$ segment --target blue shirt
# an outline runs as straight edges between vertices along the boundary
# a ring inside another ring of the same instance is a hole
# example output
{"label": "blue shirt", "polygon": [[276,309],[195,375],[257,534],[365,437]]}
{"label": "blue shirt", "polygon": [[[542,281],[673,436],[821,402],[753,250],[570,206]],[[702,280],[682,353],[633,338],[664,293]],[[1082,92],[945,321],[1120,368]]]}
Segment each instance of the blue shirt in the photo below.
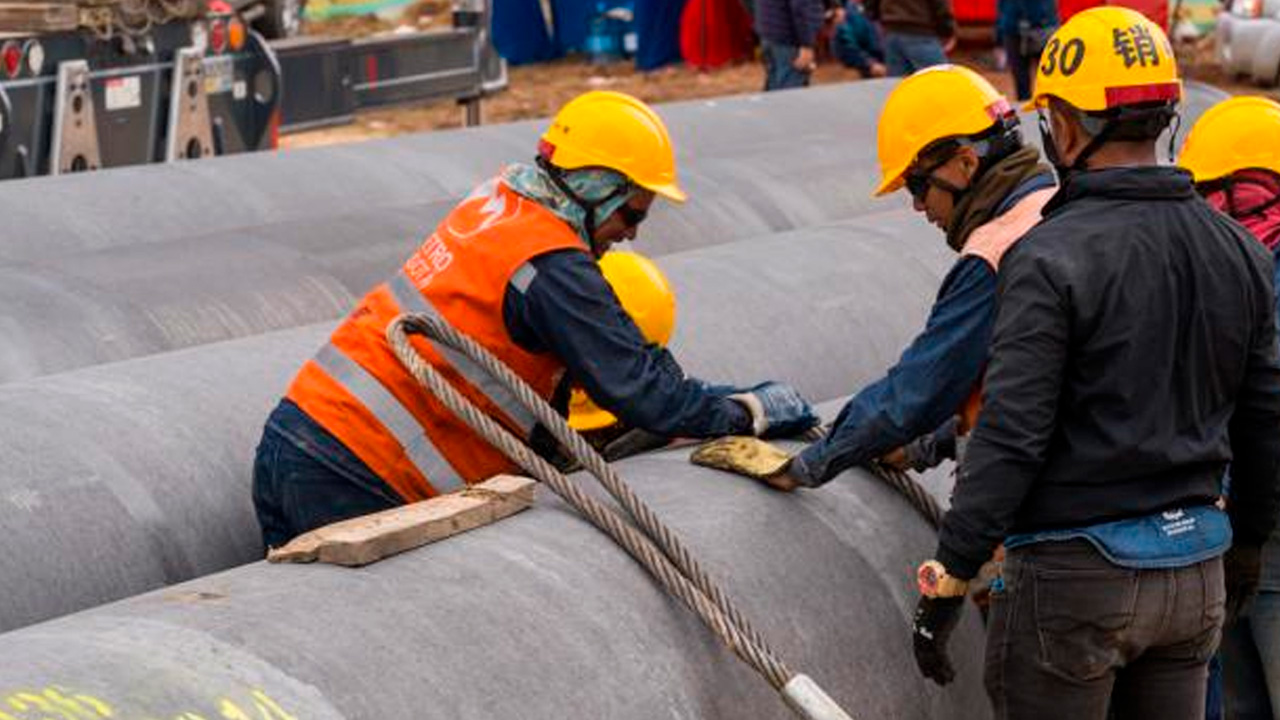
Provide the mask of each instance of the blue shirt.
{"label": "blue shirt", "polygon": [[915,339],[884,377],[862,390],[847,403],[838,416],[831,432],[823,439],[808,446],[793,462],[790,473],[796,480],[816,487],[846,469],[859,466],[938,427],[958,410],[981,378],[995,317],[996,297],[996,273],[986,261],[976,256],[964,256],[952,267],[941,287],[923,331]]}
{"label": "blue shirt", "polygon": [[1225,512],[1211,505],[1169,510],[1142,517],[1107,522],[1081,528],[1053,530],[1008,536],[1004,544],[1007,549],[1043,542],[1083,539],[1089,542],[1112,564],[1122,567],[1138,569],[1157,569],[1189,566],[1222,555],[1230,545],[1232,537],[1230,521]]}
{"label": "blue shirt", "polygon": [[[997,272],[983,259],[976,256],[963,256],[955,263],[942,284],[923,332],[918,335],[885,377],[862,390],[845,405],[835,422],[832,431],[823,439],[807,447],[792,462],[789,473],[796,481],[812,486],[819,486],[844,470],[859,466],[938,428],[957,411],[981,380],[995,319],[997,295]],[[1053,176],[1042,173],[1027,180],[1010,193],[997,210],[997,217],[1032,192],[1054,185]]]}
{"label": "blue shirt", "polygon": [[832,53],[845,65],[856,69],[865,75],[869,73],[872,61],[884,63],[885,53],[877,29],[866,16],[860,2],[849,2],[846,6],[846,21],[837,27],[832,39]]}
{"label": "blue shirt", "polygon": [[566,365],[568,378],[584,389],[600,406],[617,416],[626,425],[669,437],[709,437],[732,434],[750,434],[751,416],[739,403],[729,400],[699,380],[687,378],[674,357],[667,350],[648,343],[621,305],[593,259],[582,252],[565,250],[542,254],[529,262],[536,274],[523,290],[510,283],[504,297],[504,321],[513,340],[528,352],[553,354]]}
{"label": "blue shirt", "polygon": [[1020,24],[1024,22],[1031,28],[1053,28],[1059,24],[1056,0],[997,0],[997,16],[995,27],[997,42],[1001,42],[1006,38],[1017,38]]}

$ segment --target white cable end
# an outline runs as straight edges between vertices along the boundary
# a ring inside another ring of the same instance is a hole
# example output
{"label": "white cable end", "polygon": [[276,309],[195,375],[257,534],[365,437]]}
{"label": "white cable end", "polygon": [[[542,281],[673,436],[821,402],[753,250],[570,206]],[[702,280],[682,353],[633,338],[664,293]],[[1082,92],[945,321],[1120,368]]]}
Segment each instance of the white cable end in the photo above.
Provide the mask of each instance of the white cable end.
{"label": "white cable end", "polygon": [[783,687],[782,694],[789,707],[801,717],[811,720],[853,720],[848,714],[807,675],[797,674]]}

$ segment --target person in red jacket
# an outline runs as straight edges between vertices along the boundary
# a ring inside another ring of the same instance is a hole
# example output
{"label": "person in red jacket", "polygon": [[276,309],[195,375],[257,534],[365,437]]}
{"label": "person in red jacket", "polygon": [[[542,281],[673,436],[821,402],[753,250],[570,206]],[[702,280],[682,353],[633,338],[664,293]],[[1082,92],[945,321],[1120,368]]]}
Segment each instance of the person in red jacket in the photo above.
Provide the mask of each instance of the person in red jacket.
{"label": "person in red jacket", "polygon": [[[1276,258],[1280,248],[1280,103],[1260,97],[1235,97],[1215,105],[1200,118],[1187,138],[1179,163],[1193,174],[1198,191],[1216,208],[1246,227]],[[1250,607],[1242,612],[1235,625],[1225,628],[1220,654],[1226,677],[1225,697],[1230,716],[1240,720],[1271,719],[1280,708],[1280,533],[1273,533],[1257,557],[1250,560],[1258,566],[1244,576],[1257,590]],[[1207,720],[1218,720],[1224,715],[1218,674],[1211,672]],[[1280,285],[1280,268],[1275,281]]]}

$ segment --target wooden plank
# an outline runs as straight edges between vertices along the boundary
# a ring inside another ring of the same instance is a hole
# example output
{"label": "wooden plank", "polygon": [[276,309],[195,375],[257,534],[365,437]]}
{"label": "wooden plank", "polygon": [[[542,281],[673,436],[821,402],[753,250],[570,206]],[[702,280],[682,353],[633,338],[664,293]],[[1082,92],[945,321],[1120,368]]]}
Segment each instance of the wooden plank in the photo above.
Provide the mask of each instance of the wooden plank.
{"label": "wooden plank", "polygon": [[495,522],[530,507],[533,501],[535,481],[524,477],[500,475],[462,491],[377,513],[332,524],[301,535],[280,548],[270,550],[267,559],[271,562],[321,562],[353,567],[366,565],[390,556]]}

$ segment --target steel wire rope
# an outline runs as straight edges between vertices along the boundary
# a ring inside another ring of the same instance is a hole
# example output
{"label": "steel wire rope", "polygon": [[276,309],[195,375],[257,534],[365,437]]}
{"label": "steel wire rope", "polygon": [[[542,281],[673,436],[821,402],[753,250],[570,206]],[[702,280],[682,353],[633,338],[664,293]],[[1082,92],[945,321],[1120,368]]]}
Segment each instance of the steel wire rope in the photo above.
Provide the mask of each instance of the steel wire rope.
{"label": "steel wire rope", "polygon": [[[613,468],[544,401],[533,389],[488,350],[438,317],[422,314],[407,314],[398,317],[387,327],[387,338],[394,352],[415,379],[478,434],[551,489],[617,543],[655,577],[664,588],[693,611],[740,658],[759,673],[788,700],[788,705],[800,715],[813,718],[783,690],[797,677],[767,645],[673,533],[657,517],[624,483]],[[614,509],[593,498],[486,413],[477,408],[420,356],[410,341],[409,334],[419,334],[460,351],[505,385],[592,475],[596,477],[641,527],[634,526]],[[828,717],[849,717],[831,703]]]}

